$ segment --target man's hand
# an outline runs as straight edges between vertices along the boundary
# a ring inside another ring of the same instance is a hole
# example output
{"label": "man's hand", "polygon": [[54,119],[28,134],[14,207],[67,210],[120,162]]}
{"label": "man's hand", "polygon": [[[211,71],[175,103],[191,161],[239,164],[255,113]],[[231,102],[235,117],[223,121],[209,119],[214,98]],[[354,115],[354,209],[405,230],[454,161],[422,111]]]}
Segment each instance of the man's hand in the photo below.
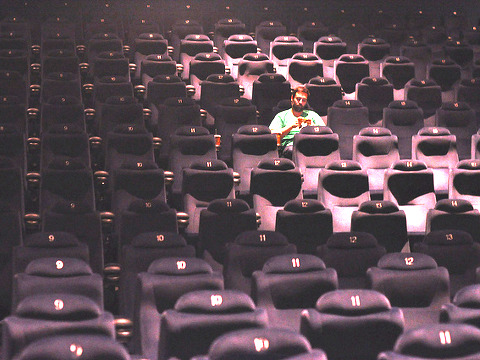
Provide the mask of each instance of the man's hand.
{"label": "man's hand", "polygon": [[310,126],[311,124],[311,119],[309,119],[299,118],[301,117],[297,118],[297,127],[299,127],[301,128],[305,126]]}

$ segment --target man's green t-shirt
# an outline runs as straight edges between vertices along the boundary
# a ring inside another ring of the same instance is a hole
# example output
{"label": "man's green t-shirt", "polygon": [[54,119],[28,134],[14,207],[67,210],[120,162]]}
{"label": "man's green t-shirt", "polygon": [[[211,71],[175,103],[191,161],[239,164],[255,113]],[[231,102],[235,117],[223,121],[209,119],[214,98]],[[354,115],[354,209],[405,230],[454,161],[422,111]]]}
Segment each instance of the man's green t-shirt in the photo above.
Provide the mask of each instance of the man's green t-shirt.
{"label": "man's green t-shirt", "polygon": [[[278,131],[284,127],[293,125],[297,123],[297,117],[293,115],[292,109],[288,109],[281,112],[276,115],[272,121],[269,127],[272,132]],[[315,112],[311,110],[303,110],[302,114],[299,117],[306,119],[312,120],[312,125],[321,126],[325,126],[325,124],[321,117]],[[282,140],[282,146],[285,147],[293,144],[294,135],[300,131],[300,128],[297,127],[292,129],[289,133],[284,136]]]}

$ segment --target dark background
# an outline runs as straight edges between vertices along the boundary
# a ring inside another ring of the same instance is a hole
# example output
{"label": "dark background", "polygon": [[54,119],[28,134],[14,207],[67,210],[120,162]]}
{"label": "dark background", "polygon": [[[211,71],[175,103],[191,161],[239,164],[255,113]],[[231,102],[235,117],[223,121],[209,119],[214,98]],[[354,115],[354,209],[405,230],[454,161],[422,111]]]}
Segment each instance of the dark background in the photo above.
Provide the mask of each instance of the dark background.
{"label": "dark background", "polygon": [[[409,29],[424,23],[439,25],[455,21],[467,26],[477,26],[480,18],[480,0],[447,0],[443,1],[433,0],[400,0],[394,1],[366,0],[362,1],[358,0],[317,1],[309,0],[244,0],[240,1],[220,0],[196,0],[190,1],[178,0],[113,0],[109,1],[83,0],[27,0],[23,1],[1,0],[0,13],[1,18],[13,15],[23,17],[33,24],[40,23],[51,16],[63,16],[77,22],[84,22],[93,18],[108,17],[127,22],[135,18],[148,18],[162,24],[164,32],[168,31],[175,20],[189,18],[201,21],[206,32],[212,31],[214,23],[221,18],[238,18],[247,24],[247,30],[253,32],[256,24],[263,20],[279,20],[288,27],[289,32],[295,32],[297,26],[307,20],[322,21],[333,33],[344,23],[359,23],[373,32],[385,23],[394,23]],[[33,39],[37,33],[34,26]],[[452,15],[455,10],[456,15]]]}

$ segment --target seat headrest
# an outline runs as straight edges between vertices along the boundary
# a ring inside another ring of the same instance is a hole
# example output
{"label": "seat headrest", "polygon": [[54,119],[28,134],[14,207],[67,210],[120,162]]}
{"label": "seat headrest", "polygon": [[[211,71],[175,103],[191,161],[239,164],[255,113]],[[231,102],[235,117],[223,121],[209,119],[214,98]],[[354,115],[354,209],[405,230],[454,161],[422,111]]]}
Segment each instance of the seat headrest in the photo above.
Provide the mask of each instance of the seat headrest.
{"label": "seat headrest", "polygon": [[299,42],[298,38],[295,36],[287,36],[284,35],[276,37],[273,41],[276,42],[288,43]]}
{"label": "seat headrest", "polygon": [[460,230],[449,229],[447,230],[440,230],[432,231],[426,234],[424,238],[423,243],[430,245],[450,246],[467,245],[471,245],[474,241],[472,237],[468,232]]}
{"label": "seat headrest", "polygon": [[337,85],[337,83],[334,78],[317,76],[315,77],[310,79],[308,83],[308,84],[317,85],[324,85],[322,86],[329,85]]}
{"label": "seat headrest", "polygon": [[277,158],[273,159],[266,159],[262,160],[258,163],[257,168],[258,168],[266,170],[278,170],[282,171],[291,170],[295,169],[295,164],[291,160],[284,158]]}
{"label": "seat headrest", "polygon": [[320,211],[324,211],[326,209],[322,202],[318,200],[314,199],[292,199],[285,204],[284,209],[286,211],[297,213],[311,213]]}
{"label": "seat headrest", "polygon": [[70,171],[85,169],[85,164],[80,160],[75,158],[71,158],[62,156],[55,157],[57,158],[52,159],[48,165],[48,169],[55,170],[72,170]]}
{"label": "seat headrest", "polygon": [[342,249],[361,248],[374,248],[378,246],[378,243],[376,239],[373,235],[369,233],[352,231],[353,232],[338,232],[331,235],[327,241],[327,247],[330,248]]}
{"label": "seat headrest", "polygon": [[26,56],[26,52],[24,50],[20,49],[3,49],[1,50],[0,51],[0,56],[5,58],[16,58]]}
{"label": "seat headrest", "polygon": [[333,161],[329,163],[325,166],[326,169],[340,171],[347,171],[362,170],[362,168],[361,164],[356,161],[352,160],[340,160],[336,161]]}
{"label": "seat headrest", "polygon": [[248,246],[268,247],[273,246],[284,246],[289,244],[288,240],[285,235],[278,232],[273,231],[259,230],[252,230],[250,231],[246,231],[238,235],[234,241],[236,244]]}
{"label": "seat headrest", "polygon": [[228,37],[228,41],[244,42],[253,41],[253,39],[250,35],[242,34],[233,34]]}
{"label": "seat headrest", "polygon": [[62,81],[71,81],[76,79],[77,78],[76,75],[70,72],[52,72],[47,75],[47,79],[49,80]]}
{"label": "seat headrest", "polygon": [[112,133],[117,134],[148,134],[148,131],[142,126],[127,124],[122,124],[115,126]]}
{"label": "seat headrest", "polygon": [[472,205],[468,200],[460,199],[441,199],[436,203],[435,208],[437,210],[443,211],[451,213],[462,213],[466,212],[473,211],[474,209]]}
{"label": "seat headrest", "polygon": [[125,57],[123,53],[122,52],[114,51],[103,51],[105,52],[100,52],[97,56],[97,58],[104,59],[125,59]]}
{"label": "seat headrest", "polygon": [[181,276],[185,275],[202,274],[212,274],[213,272],[211,266],[207,262],[202,259],[198,258],[186,257],[169,257],[165,258],[159,259],[153,261],[148,268],[148,273],[152,274],[163,275],[170,275],[174,276],[177,275]]}
{"label": "seat headrest", "polygon": [[333,134],[333,132],[330,127],[324,126],[304,126],[300,131],[301,134],[322,135],[331,134]]}
{"label": "seat headrest", "polygon": [[266,20],[261,22],[260,21],[259,27],[282,27],[284,26],[280,21],[276,20]]}
{"label": "seat headrest", "polygon": [[454,297],[452,302],[456,305],[463,308],[480,309],[480,284],[475,284],[468,286],[464,287],[457,292]]}
{"label": "seat headrest", "polygon": [[264,125],[242,125],[237,131],[238,134],[249,135],[260,135],[271,134],[271,131],[268,126]]}
{"label": "seat headrest", "polygon": [[379,86],[388,85],[389,83],[389,82],[386,78],[380,77],[366,77],[361,80],[362,85],[363,84],[364,84],[372,86]]}
{"label": "seat headrest", "polygon": [[480,79],[478,78],[473,78],[469,79],[462,79],[461,78],[460,83],[462,86],[471,87],[479,87],[480,85]]}
{"label": "seat headrest", "polygon": [[106,99],[105,103],[109,105],[122,105],[133,104],[137,102],[133,96],[111,96]]}
{"label": "seat headrest", "polygon": [[129,79],[127,77],[119,75],[112,76],[108,75],[107,75],[99,78],[99,82],[104,84],[119,83],[128,83],[129,81]]}
{"label": "seat headrest", "polygon": [[202,126],[190,125],[192,126],[182,126],[176,129],[175,131],[175,135],[184,136],[194,136],[209,135],[210,133],[207,128],[206,128]]}
{"label": "seat headrest", "polygon": [[53,50],[49,50],[47,54],[48,57],[65,58],[76,56],[75,52],[73,50],[69,49],[51,49]]}
{"label": "seat headrest", "polygon": [[344,42],[338,37],[334,36],[322,36],[321,38],[320,36],[319,42],[322,43],[331,44],[340,43]]}
{"label": "seat headrest", "polygon": [[[144,58],[148,61],[161,62],[170,62],[174,60],[168,55],[162,54],[161,54],[151,54]],[[161,75],[156,75],[159,76]],[[165,76],[164,74],[163,76]]]}
{"label": "seat headrest", "polygon": [[457,163],[456,168],[466,170],[480,170],[480,161],[478,161],[475,159],[464,159],[466,160],[462,160]]}
{"label": "seat headrest", "polygon": [[392,134],[390,130],[386,128],[382,127],[367,127],[360,130],[359,135],[363,136],[376,137],[387,136],[391,136]]}
{"label": "seat headrest", "polygon": [[210,76],[209,74],[206,80],[207,81],[218,83],[231,83],[235,82],[235,80],[233,76],[229,74],[211,74]]}
{"label": "seat headrest", "polygon": [[3,95],[5,96],[0,96],[0,104],[5,105],[11,105],[20,104],[20,100],[18,96],[12,95]]}
{"label": "seat headrest", "polygon": [[436,269],[437,265],[436,261],[430,256],[422,253],[402,253],[399,252],[395,253],[390,253],[383,256],[380,259],[377,265],[379,268],[387,270],[399,270],[410,271],[432,269]]}
{"label": "seat headrest", "polygon": [[387,43],[384,39],[376,37],[367,37],[369,38],[365,38],[362,42],[363,44],[376,45],[380,45],[387,44]]}
{"label": "seat headrest", "polygon": [[426,164],[422,161],[418,160],[399,160],[392,164],[391,168],[395,170],[408,171],[415,171],[426,170],[427,168]]}
{"label": "seat headrest", "polygon": [[246,201],[241,199],[215,199],[210,202],[207,208],[208,211],[216,213],[238,213],[250,210],[250,207]]}
{"label": "seat headrest", "polygon": [[229,106],[239,107],[252,106],[252,105],[251,101],[246,98],[242,97],[228,97],[220,100],[218,104],[220,105]]}
{"label": "seat headrest", "polygon": [[[262,271],[267,274],[301,273],[325,270],[326,268],[325,263],[321,259],[316,256],[308,254],[287,254],[275,256],[267,260],[263,266]],[[296,266],[291,266],[293,262]]]}
{"label": "seat headrest", "polygon": [[[17,134],[23,137],[23,135],[18,129],[15,125],[11,124],[0,124],[0,135],[7,135]],[[14,164],[14,162],[11,163]],[[0,167],[1,169],[1,165]]]}
{"label": "seat headrest", "polygon": [[192,19],[187,19],[181,20],[179,19],[175,21],[174,26],[188,25],[191,26],[198,26],[200,25],[199,21]]}
{"label": "seat headrest", "polygon": [[27,266],[24,272],[29,275],[48,277],[61,277],[84,276],[92,275],[93,273],[89,265],[84,260],[73,258],[68,258],[49,257],[45,258],[33,259]]}
{"label": "seat headrest", "polygon": [[411,63],[411,61],[408,57],[402,56],[389,56],[384,59],[385,63],[392,64],[404,64]]}
{"label": "seat headrest", "polygon": [[243,60],[254,61],[263,61],[267,60],[268,61],[269,59],[267,55],[262,53],[248,53],[243,56]]}
{"label": "seat headrest", "polygon": [[249,312],[253,312],[255,309],[255,305],[252,299],[246,294],[237,290],[196,290],[182,295],[177,301],[174,308],[177,311],[186,313],[209,314],[229,314]]}
{"label": "seat headrest", "polygon": [[144,200],[138,199],[131,202],[128,207],[128,211],[136,213],[149,213],[166,212],[170,210],[170,207],[164,202],[158,199],[150,200],[146,201]]}
{"label": "seat headrest", "polygon": [[338,100],[334,102],[332,106],[338,108],[348,108],[346,109],[355,108],[360,108],[364,106],[362,102],[359,100]]}
{"label": "seat headrest", "polygon": [[220,55],[212,52],[213,53],[200,53],[196,55],[195,54],[194,60],[201,61],[221,61],[222,59]]}
{"label": "seat headrest", "polygon": [[388,108],[393,109],[417,109],[419,108],[417,103],[415,101],[411,100],[395,100],[391,102],[390,102],[388,106]]}
{"label": "seat headrest", "polygon": [[218,171],[222,170],[226,170],[229,168],[228,167],[224,161],[216,159],[210,159],[212,160],[191,163],[190,168],[192,169],[199,170]]}
{"label": "seat headrest", "polygon": [[5,80],[20,80],[22,79],[22,75],[17,71],[4,70],[0,70],[0,79]]}
{"label": "seat headrest", "polygon": [[164,40],[164,38],[161,34],[157,33],[140,33],[137,38],[143,40]]}
{"label": "seat headrest", "polygon": [[218,337],[211,345],[209,351],[209,359],[215,360],[232,358],[231,354],[235,354],[235,357],[239,359],[287,359],[284,354],[288,353],[288,360],[306,360],[311,359],[324,360],[326,357],[322,350],[311,350],[311,345],[307,338],[297,332],[294,332],[288,329],[276,328],[251,328],[247,329],[230,331],[225,334]]}
{"label": "seat headrest", "polygon": [[471,108],[468,103],[464,102],[443,102],[441,106],[442,111],[443,110],[450,111],[466,111],[471,109]]}
{"label": "seat headrest", "polygon": [[121,163],[120,169],[129,170],[151,170],[158,169],[158,165],[152,160],[135,161],[134,159],[128,159]]}
{"label": "seat headrest", "polygon": [[449,131],[448,128],[440,127],[424,127],[418,131],[418,135],[429,136],[444,136],[451,135],[450,129]]}
{"label": "seat headrest", "polygon": [[170,97],[166,99],[164,103],[165,106],[176,106],[174,107],[183,106],[191,106],[195,105],[195,101],[191,98],[187,97]]}
{"label": "seat headrest", "polygon": [[362,55],[352,54],[344,54],[343,56],[342,54],[338,60],[340,62],[354,63],[359,62],[364,62],[366,61],[364,57]]}
{"label": "seat headrest", "polygon": [[257,80],[260,82],[265,83],[277,82],[282,83],[286,81],[285,77],[281,74],[275,73],[264,73],[259,76]]}
{"label": "seat headrest", "polygon": [[184,39],[188,41],[207,42],[211,41],[209,37],[207,35],[201,34],[187,34]]}
{"label": "seat headrest", "polygon": [[[390,302],[386,296],[374,290],[358,289],[346,289],[344,290],[337,290],[326,293],[319,298],[316,304],[316,308],[319,312],[327,314],[349,316],[362,316],[391,310]],[[360,300],[357,306],[352,306],[352,298]]]}
{"label": "seat headrest", "polygon": [[[394,349],[395,353],[407,354],[412,358],[456,358],[477,358],[480,351],[479,341],[480,337],[480,330],[472,325],[453,323],[444,323],[440,324],[431,324],[406,331],[397,339]],[[444,334],[449,341],[441,341]]]}
{"label": "seat headrest", "polygon": [[184,238],[179,234],[172,232],[146,232],[137,235],[134,237],[131,243],[133,247],[140,248],[174,248],[185,247],[187,244]]}
{"label": "seat headrest", "polygon": [[48,248],[55,247],[53,248],[68,247],[75,247],[79,245],[79,242],[76,236],[70,233],[57,231],[55,232],[40,232],[27,236],[24,241],[24,245],[30,247],[35,247]]}
{"label": "seat headrest", "polygon": [[432,61],[432,65],[449,66],[455,65],[456,64],[453,60],[446,58],[442,58],[444,59],[433,59]]}
{"label": "seat headrest", "polygon": [[156,83],[181,83],[182,81],[180,77],[176,75],[167,75],[161,74],[163,75],[157,75],[153,78],[153,82]]}
{"label": "seat headrest", "polygon": [[68,201],[62,200],[55,203],[51,210],[56,213],[65,214],[84,214],[92,212],[91,205],[86,201]]}
{"label": "seat headrest", "polygon": [[0,38],[7,39],[19,39],[24,37],[24,34],[21,32],[10,31],[0,32]]}
{"label": "seat headrest", "polygon": [[416,79],[412,79],[407,82],[406,87],[408,86],[413,87],[425,87],[438,86],[438,84],[432,79],[421,79],[423,80]]}
{"label": "seat headrest", "polygon": [[65,95],[67,96],[59,95],[55,95],[57,96],[52,96],[48,98],[47,103],[51,105],[74,105],[81,104],[80,100],[76,97],[75,96],[71,96]]}
{"label": "seat headrest", "polygon": [[366,201],[360,204],[358,211],[371,214],[388,214],[398,212],[399,210],[398,206],[394,203],[390,201],[384,200],[369,200],[371,201]]}
{"label": "seat headrest", "polygon": [[39,294],[26,297],[18,304],[15,311],[15,315],[26,318],[37,319],[51,319],[69,321],[80,321],[88,319],[98,318],[101,314],[101,310],[95,302],[85,296],[62,293],[54,294]]}
{"label": "seat headrest", "polygon": [[57,360],[62,360],[83,355],[83,358],[94,359],[101,359],[120,360],[131,359],[125,347],[121,345],[118,341],[108,336],[101,334],[79,334],[75,333],[73,334],[57,335],[47,336],[31,342],[23,348],[19,357],[24,360],[44,359]]}
{"label": "seat headrest", "polygon": [[91,39],[100,40],[110,40],[119,39],[117,35],[113,33],[96,33],[98,34],[94,34]]}

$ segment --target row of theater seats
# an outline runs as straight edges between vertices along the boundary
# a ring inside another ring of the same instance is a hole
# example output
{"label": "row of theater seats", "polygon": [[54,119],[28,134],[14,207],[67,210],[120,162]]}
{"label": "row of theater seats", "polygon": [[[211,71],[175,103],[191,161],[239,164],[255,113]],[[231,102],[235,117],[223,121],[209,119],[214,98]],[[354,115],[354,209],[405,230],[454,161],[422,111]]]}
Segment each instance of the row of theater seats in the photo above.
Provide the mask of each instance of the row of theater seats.
{"label": "row of theater seats", "polygon": [[[312,347],[323,350],[329,359],[355,358],[360,354],[363,359],[375,359],[384,351],[402,351],[401,340],[417,332],[425,335],[440,330],[477,332],[478,320],[480,247],[467,232],[451,230],[435,231],[428,234],[412,253],[386,252],[371,234],[360,232],[339,233],[331,236],[326,244],[318,248],[317,256],[297,253],[295,248],[281,233],[255,230],[241,233],[227,248],[223,275],[202,259],[189,256],[191,250],[180,235],[169,233],[144,234],[137,239],[137,248],[130,248],[125,263],[130,265],[120,282],[122,315],[133,318],[133,335],[125,321],[115,320],[112,315],[103,309],[103,289],[101,276],[93,273],[85,261],[80,259],[74,246],[48,249],[52,257],[45,257],[36,250],[19,249],[16,254],[30,260],[23,273],[14,275],[13,313],[3,320],[2,350],[4,359],[17,358],[23,352],[47,351],[40,344],[53,335],[75,334],[82,345],[86,334],[102,334],[109,345],[115,334],[123,336],[130,352],[142,358],[157,359],[179,358],[184,359],[233,349],[214,350],[220,340],[215,339],[234,330],[256,328],[253,333],[268,336],[283,332],[293,339],[304,337]],[[40,246],[49,242],[72,242],[72,235],[65,233],[46,233],[33,235],[28,241]],[[447,342],[460,347],[463,343],[455,335]],[[424,345],[422,352],[433,346],[431,337]],[[428,358],[433,354],[417,353]],[[437,358],[442,352],[436,349]],[[159,245],[158,236],[163,237]]]}
{"label": "row of theater seats", "polygon": [[[321,350],[312,348],[308,340],[302,335],[278,329],[252,329],[232,331],[220,337],[211,345],[208,356],[195,357],[195,359],[209,359],[213,360],[237,357],[243,359],[263,359],[267,356],[271,358],[289,360],[327,360],[327,355]],[[422,359],[428,359],[433,356],[454,354],[453,359],[467,358],[475,359],[479,354],[472,347],[477,345],[479,334],[474,326],[458,324],[444,324],[434,327],[423,327],[400,336],[395,345],[395,350],[379,354],[379,360],[412,358],[406,354],[423,355]],[[63,335],[49,338],[35,342],[21,353],[21,359],[31,359],[41,356],[47,356],[51,359],[59,359],[80,353],[86,359],[94,359],[102,356],[117,360],[124,360],[130,358],[122,348],[106,337],[99,335],[87,335],[73,336]],[[466,352],[462,349],[468,345],[472,345]],[[415,355],[416,360],[421,358]]]}
{"label": "row of theater seats", "polygon": [[[245,60],[268,63],[266,74],[246,74],[245,98],[239,85],[241,65],[228,76],[227,42],[218,41],[218,55],[199,26],[192,21],[179,22],[168,42],[153,28],[141,31],[127,43],[115,23],[100,21],[84,28],[81,44],[75,26],[59,18],[42,24],[40,46],[33,46],[27,23],[11,18],[2,22],[1,91],[2,131],[4,135],[1,172],[2,250],[3,313],[5,317],[2,349],[5,360],[16,356],[35,339],[23,355],[25,359],[38,349],[54,350],[51,340],[42,337],[68,332],[84,334],[93,329],[102,334],[103,348],[116,347],[109,339],[129,333],[130,321],[116,321],[106,308],[133,321],[133,339],[128,348],[135,354],[154,359],[175,356],[182,358],[205,354],[214,338],[227,330],[242,327],[293,325],[298,334],[287,334],[302,344],[301,351],[325,359],[324,353],[310,351],[312,346],[322,348],[329,358],[343,359],[366,350],[365,358],[376,358],[378,351],[389,350],[404,326],[399,310],[393,310],[395,331],[389,331],[388,346],[373,347],[370,340],[357,340],[370,346],[355,348],[335,343],[336,338],[352,339],[352,333],[335,333],[339,318],[332,319],[332,338],[316,340],[314,319],[320,312],[361,315],[379,310],[390,313],[392,307],[429,302],[423,298],[394,303],[394,298],[359,289],[367,286],[365,274],[386,251],[397,252],[408,242],[405,215],[395,204],[383,201],[364,204],[368,221],[400,224],[389,236],[376,232],[374,237],[360,233],[340,233],[326,199],[303,201],[301,175],[294,163],[274,156],[257,167],[262,146],[253,146],[254,160],[238,169],[256,168],[262,180],[240,174],[241,184],[235,185],[234,169],[217,158],[214,131],[223,137],[218,157],[234,165],[232,148],[237,144],[233,135],[241,123],[257,123],[256,109],[268,124],[280,99],[289,100],[291,86],[282,75],[274,73],[273,62],[284,75],[289,57],[276,53],[262,56],[252,47]],[[462,285],[476,282],[472,272],[479,263],[476,249],[478,212],[460,199],[436,205],[451,222],[448,232],[413,249],[434,256],[436,250],[445,255],[444,247],[458,255],[453,265],[442,257],[396,254],[396,264],[377,267],[420,265],[441,277],[441,297],[436,310]],[[266,264],[265,273],[291,272],[295,275],[317,270],[328,277],[320,292],[296,279],[273,290],[277,309],[293,307],[293,320],[261,299],[261,286],[252,289],[250,277],[273,255],[298,252],[311,254],[283,257]],[[316,78],[311,84],[332,86],[342,108],[361,105],[342,94],[348,87],[334,63],[320,62],[317,49],[324,47],[321,40],[313,54],[301,54],[298,59],[317,69],[300,80],[301,84],[329,69],[337,79]],[[87,355],[92,339],[78,335],[57,340],[69,344],[70,355]],[[265,108],[256,103],[254,77],[279,91],[265,90],[275,98]],[[268,150],[277,151],[275,137],[257,124],[246,128],[246,135],[269,135]],[[274,335],[255,333],[257,349],[274,348]],[[197,41],[208,47],[199,55],[181,53],[182,45]],[[166,185],[172,181],[171,169],[175,176],[170,193],[182,198],[175,210],[166,204],[172,200]],[[455,100],[462,100],[460,86],[468,85],[468,96],[477,88],[477,80],[466,80],[461,83]],[[257,194],[251,205],[234,197],[237,191]],[[283,34],[279,40],[285,48],[298,47],[298,42]],[[415,284],[409,291],[431,297],[428,286]],[[326,37],[325,50],[344,45],[336,37]],[[334,162],[332,166],[347,170],[358,165],[345,161]],[[404,161],[406,169],[424,170],[421,163]],[[462,76],[471,77],[476,70],[472,60],[467,66]],[[366,85],[387,85],[384,80],[373,76]],[[345,63],[360,61],[365,70],[365,60],[347,54]],[[437,65],[453,68],[456,75],[459,65],[448,60]],[[253,41],[246,35],[232,34],[240,43]],[[363,318],[355,334],[368,334]],[[179,234],[179,225],[186,226],[187,243]],[[257,232],[260,212],[261,226],[277,232]],[[451,108],[469,110],[463,103],[452,103]],[[286,220],[284,231],[277,227],[283,214]],[[301,318],[300,313],[303,308],[317,308]],[[15,135],[21,151],[13,155]],[[466,180],[469,189],[475,193],[476,183]],[[208,84],[219,85],[208,97]],[[469,232],[465,235],[450,229],[455,226]],[[326,291],[332,291],[316,305],[317,299]],[[351,286],[355,289],[344,292],[334,289]],[[204,286],[208,292],[188,293]],[[428,187],[433,184],[433,176],[428,172]],[[215,346],[211,347],[210,358],[215,358]],[[449,283],[457,274],[461,282]],[[403,194],[402,205],[412,194]],[[413,106],[406,100],[399,108]],[[338,218],[350,222],[350,214]],[[129,357],[117,349],[119,358]],[[380,40],[366,40],[375,46]],[[303,238],[303,231],[314,230]],[[419,88],[431,82],[419,82]],[[300,330],[307,338],[298,338]],[[179,125],[189,125],[174,132]],[[468,276],[461,273],[468,266]]]}

